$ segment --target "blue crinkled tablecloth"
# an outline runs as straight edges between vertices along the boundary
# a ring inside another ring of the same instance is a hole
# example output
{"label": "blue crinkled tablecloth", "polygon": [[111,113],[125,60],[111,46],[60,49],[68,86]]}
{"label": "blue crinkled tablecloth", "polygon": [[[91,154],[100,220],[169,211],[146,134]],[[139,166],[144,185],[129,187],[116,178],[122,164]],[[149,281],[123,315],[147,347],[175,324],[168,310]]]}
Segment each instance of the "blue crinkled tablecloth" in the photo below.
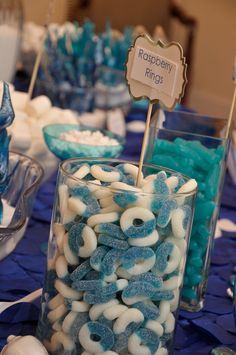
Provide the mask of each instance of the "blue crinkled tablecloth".
{"label": "blue crinkled tablecloth", "polygon": [[[213,347],[223,344],[236,351],[236,329],[233,319],[233,310],[232,301],[228,298],[226,293],[229,277],[233,273],[233,268],[236,264],[236,233],[224,233],[222,237],[215,241],[205,304],[204,309],[199,313],[180,312],[175,340],[174,355],[194,354],[208,354]],[[33,212],[24,237],[12,254],[0,262],[0,300],[16,300],[34,290],[42,287],[46,265],[45,249],[48,238],[55,185],[55,175],[51,180],[43,185],[38,192]],[[4,346],[7,336],[11,334],[19,335],[34,334],[39,312],[39,300],[31,304],[22,303],[15,305],[0,315],[0,347]],[[219,217],[229,219],[236,222],[236,187],[227,174],[222,199],[222,205]],[[128,159],[137,159],[141,145],[142,135],[129,134],[124,152],[122,157]]]}

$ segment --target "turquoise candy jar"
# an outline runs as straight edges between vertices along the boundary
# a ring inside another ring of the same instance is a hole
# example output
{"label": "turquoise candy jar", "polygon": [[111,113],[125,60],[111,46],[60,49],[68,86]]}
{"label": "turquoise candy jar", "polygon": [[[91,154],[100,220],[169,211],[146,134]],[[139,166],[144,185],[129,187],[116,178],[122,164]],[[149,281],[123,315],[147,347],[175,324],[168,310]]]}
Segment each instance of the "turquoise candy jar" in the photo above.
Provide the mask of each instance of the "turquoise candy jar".
{"label": "turquoise candy jar", "polygon": [[192,230],[184,278],[184,284],[181,301],[181,305],[185,310],[194,311],[199,311],[203,306],[210,262],[211,251],[213,246],[215,228],[219,211],[220,201],[225,172],[226,160],[228,149],[228,140],[222,138],[226,124],[226,120],[218,118],[199,115],[187,112],[181,112],[164,112],[165,118],[163,128],[158,128],[157,125],[158,120],[154,117],[151,125],[149,141],[146,157],[147,162],[169,168],[195,179],[198,183],[198,190],[196,198],[195,210]]}

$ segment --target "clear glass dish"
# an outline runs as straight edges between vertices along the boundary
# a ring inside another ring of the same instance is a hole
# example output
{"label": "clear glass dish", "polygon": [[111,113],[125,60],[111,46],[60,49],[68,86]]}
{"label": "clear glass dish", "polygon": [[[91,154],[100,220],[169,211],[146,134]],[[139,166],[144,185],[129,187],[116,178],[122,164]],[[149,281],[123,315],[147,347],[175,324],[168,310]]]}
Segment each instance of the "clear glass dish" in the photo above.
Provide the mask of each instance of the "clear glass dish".
{"label": "clear glass dish", "polygon": [[165,120],[162,128],[158,128],[158,122],[155,116],[151,125],[149,138],[149,142],[146,154],[146,161],[153,164],[160,165],[186,175],[197,180],[198,184],[198,190],[196,196],[196,202],[189,248],[186,265],[181,303],[182,308],[189,311],[198,311],[203,308],[210,264],[212,247],[213,249],[215,228],[218,217],[222,190],[224,180],[229,143],[228,139],[224,138],[224,133],[227,122],[226,118],[221,118],[206,116],[189,112],[165,112]]}
{"label": "clear glass dish", "polygon": [[[9,154],[9,181],[8,186],[2,195],[3,207],[3,219],[9,219],[9,211],[12,215],[12,216],[5,226],[3,224],[0,228],[0,260],[10,254],[14,249],[23,236],[26,229],[27,225],[32,209],[35,196],[43,176],[43,169],[35,160],[19,153],[11,151]],[[4,216],[4,214],[8,214],[8,216]]]}
{"label": "clear glass dish", "polygon": [[53,125],[48,125],[43,128],[43,132],[45,141],[50,151],[56,155],[59,159],[64,160],[69,158],[82,157],[99,157],[114,158],[119,156],[124,147],[125,142],[124,138],[111,132],[104,130],[100,130],[103,134],[109,137],[117,140],[119,144],[112,146],[111,145],[107,146],[81,144],[64,140],[60,138],[60,134],[72,130],[88,130],[94,132],[98,130],[90,127],[67,124],[55,124]]}

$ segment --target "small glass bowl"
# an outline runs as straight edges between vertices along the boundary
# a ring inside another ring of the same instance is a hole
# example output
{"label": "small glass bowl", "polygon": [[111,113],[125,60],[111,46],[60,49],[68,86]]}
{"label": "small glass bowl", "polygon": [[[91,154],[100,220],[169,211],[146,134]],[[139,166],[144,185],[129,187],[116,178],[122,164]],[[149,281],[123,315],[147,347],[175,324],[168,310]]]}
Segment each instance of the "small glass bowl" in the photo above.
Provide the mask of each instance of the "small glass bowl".
{"label": "small glass bowl", "polygon": [[[23,236],[26,229],[27,225],[32,209],[35,196],[43,176],[43,169],[35,160],[19,153],[11,151],[9,154],[9,182],[7,187],[2,196],[2,200],[14,210],[14,212],[10,221],[6,227],[0,227],[0,260],[1,260],[11,253]],[[3,217],[4,215],[4,209],[3,211]]]}
{"label": "small glass bowl", "polygon": [[114,158],[119,156],[124,147],[125,142],[124,138],[118,135],[108,131],[104,130],[100,130],[103,134],[109,137],[117,140],[119,144],[112,146],[113,145],[105,146],[83,144],[67,141],[60,138],[60,135],[65,132],[76,129],[81,131],[88,130],[94,132],[98,129],[85,126],[79,125],[81,126],[70,124],[51,124],[53,125],[48,125],[43,128],[43,132],[45,141],[50,151],[56,155],[59,159],[64,160],[69,158],[90,157],[99,157]]}

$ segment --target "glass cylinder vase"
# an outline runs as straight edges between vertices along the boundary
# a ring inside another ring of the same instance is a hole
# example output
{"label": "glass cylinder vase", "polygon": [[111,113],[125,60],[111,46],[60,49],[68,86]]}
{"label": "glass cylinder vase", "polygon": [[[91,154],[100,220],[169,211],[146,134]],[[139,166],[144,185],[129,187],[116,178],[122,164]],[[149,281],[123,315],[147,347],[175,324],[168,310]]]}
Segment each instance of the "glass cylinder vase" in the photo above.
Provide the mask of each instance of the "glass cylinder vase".
{"label": "glass cylinder vase", "polygon": [[36,334],[51,354],[98,354],[102,353],[117,354],[170,354],[173,346],[173,340],[188,243],[191,226],[196,188],[195,182],[184,176],[174,174],[169,170],[150,165],[144,165],[144,174],[139,187],[134,186],[137,176],[137,164],[118,160],[89,158],[86,161],[82,159],[70,159],[61,163],[59,170],[48,249],[48,262],[42,302],[42,310]]}
{"label": "glass cylinder vase", "polygon": [[[167,167],[194,178],[198,183],[198,191],[196,197],[196,203],[189,249],[187,259],[181,303],[182,308],[189,311],[198,311],[203,307],[212,250],[214,238],[215,228],[219,211],[221,194],[224,180],[229,142],[224,136],[227,120],[222,118],[211,117],[188,112],[163,112],[161,110],[161,114],[154,116],[152,121],[146,158],[147,162]],[[162,128],[158,128],[158,120],[164,121]]]}

